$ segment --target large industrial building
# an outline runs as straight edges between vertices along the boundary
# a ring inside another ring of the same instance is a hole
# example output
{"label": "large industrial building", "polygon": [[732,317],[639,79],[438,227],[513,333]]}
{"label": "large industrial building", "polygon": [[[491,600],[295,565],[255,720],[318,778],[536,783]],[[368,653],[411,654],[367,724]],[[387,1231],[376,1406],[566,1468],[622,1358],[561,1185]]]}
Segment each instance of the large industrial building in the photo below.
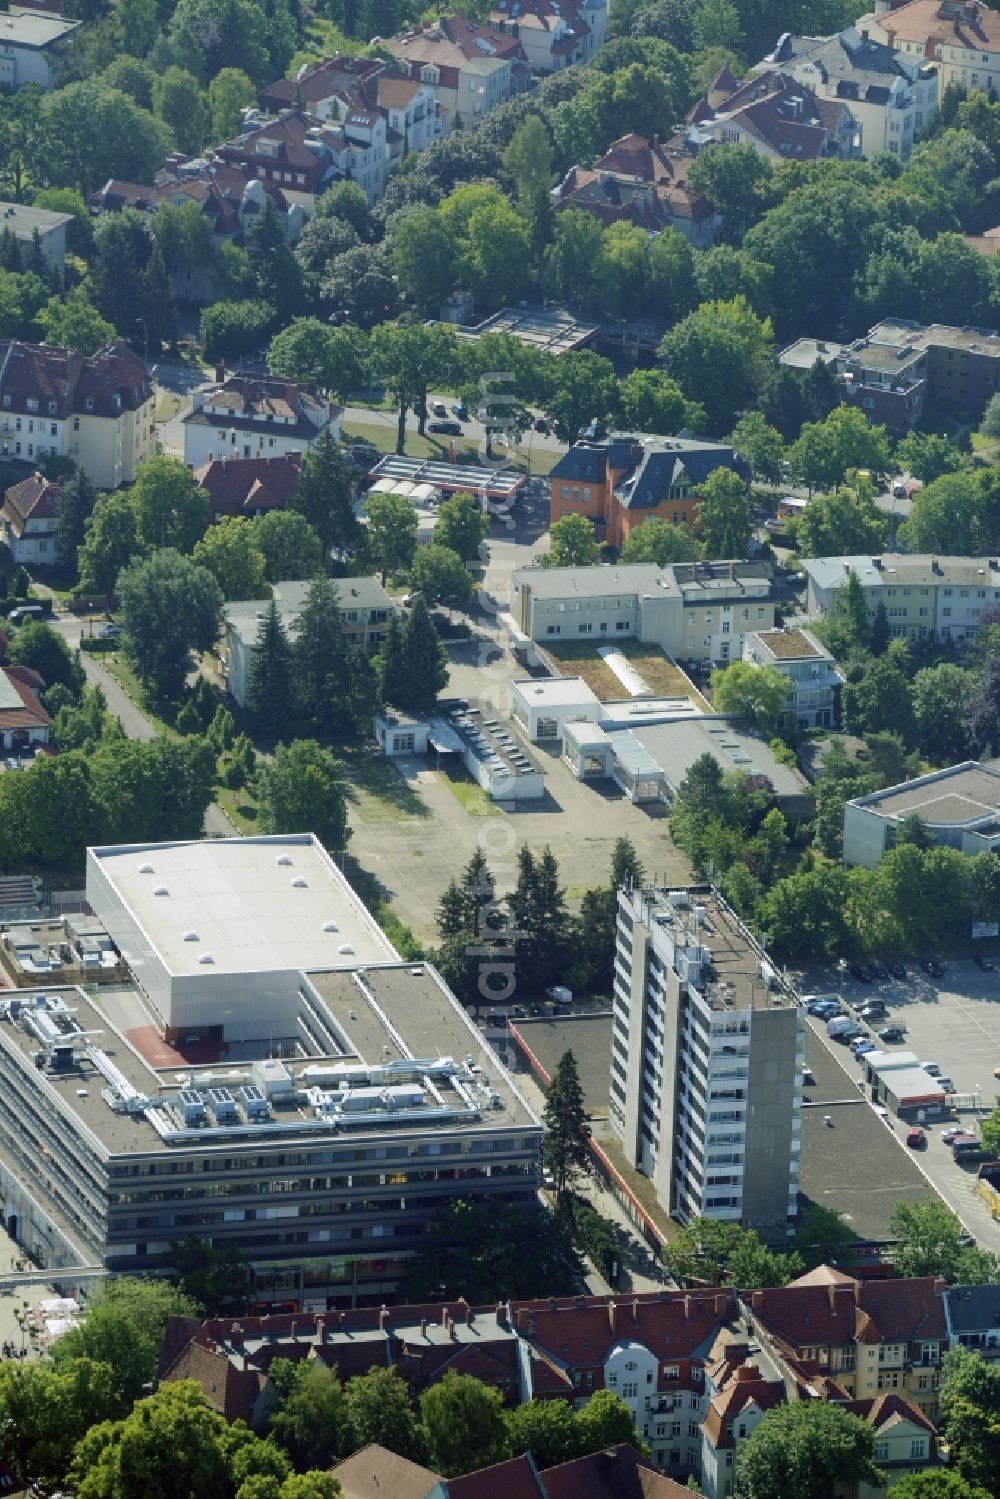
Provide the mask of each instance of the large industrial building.
{"label": "large industrial building", "polygon": [[802,1072],[805,1054],[803,1011],[742,922],[711,887],[685,889],[644,888],[620,892],[614,976],[610,1116],[629,1162],[651,1179],[661,1205],[683,1223],[702,1216],[753,1228],[770,1242],[783,1244],[797,1209],[801,1139]]}
{"label": "large industrial building", "polygon": [[132,982],[103,990],[98,998],[70,987],[20,994],[0,1004],[0,1183],[8,1229],[45,1267],[103,1264],[122,1272],[169,1265],[173,1244],[190,1236],[239,1247],[255,1267],[255,1296],[261,1306],[382,1304],[432,1218],[450,1198],[487,1195],[529,1201],[539,1181],[541,1124],[437,973],[426,964],[403,963],[316,840],[308,834],[89,850],[87,898],[124,956]]}

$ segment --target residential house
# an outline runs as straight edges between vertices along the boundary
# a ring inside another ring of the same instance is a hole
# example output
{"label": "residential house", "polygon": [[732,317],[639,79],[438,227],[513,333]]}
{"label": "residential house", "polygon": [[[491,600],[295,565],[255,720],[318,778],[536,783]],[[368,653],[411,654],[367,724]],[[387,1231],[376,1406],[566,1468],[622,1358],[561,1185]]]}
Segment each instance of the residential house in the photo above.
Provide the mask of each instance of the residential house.
{"label": "residential house", "polygon": [[485,113],[527,87],[531,71],[519,38],[506,35],[496,28],[456,15],[442,15],[439,19],[383,42],[407,76],[434,88],[437,100],[455,127],[469,127]]}
{"label": "residential house", "polygon": [[805,338],[796,341],[779,354],[780,362],[801,371],[810,368],[818,358],[832,368],[842,386],[844,401],[860,406],[870,421],[884,423],[897,433],[905,433],[921,416],[926,396],[978,418],[993,395],[1000,389],[1000,335],[995,330],[934,324],[927,327],[908,319],[886,319],[848,345]]}
{"label": "residential house", "polygon": [[243,129],[236,138],[217,147],[214,155],[264,182],[277,185],[286,191],[316,197],[340,180],[354,180],[365,192],[371,204],[379,199],[384,191],[388,168],[386,120],[377,109],[359,102],[346,113],[343,121],[324,122],[301,109],[284,111],[275,117],[260,111],[245,111]]}
{"label": "residential house", "polygon": [[98,488],[112,489],[135,480],[138,467],[155,452],[154,392],[145,366],[122,339],[116,339],[87,357],[69,349],[0,339],[0,457],[31,462],[45,453],[73,458]]}
{"label": "residential house", "polygon": [[36,241],[51,274],[61,286],[64,272],[66,229],[73,221],[73,215],[22,204],[0,202],[0,236],[8,232],[28,254]]}
{"label": "residential house", "polygon": [[977,1285],[948,1286],[944,1293],[944,1303],[951,1348],[963,1347],[979,1352],[992,1362],[1000,1358],[1000,1291],[996,1285]]}
{"label": "residential house", "polygon": [[495,0],[488,20],[492,27],[519,40],[531,69],[536,72],[551,72],[589,59],[606,39],[608,0]]}
{"label": "residential house", "polygon": [[941,1361],[950,1344],[943,1295],[946,1282],[934,1277],[860,1282],[825,1265],[784,1287],[746,1292],[741,1301],[749,1326],[783,1356],[835,1381],[851,1400],[873,1400],[887,1391],[900,1395],[931,1421],[936,1420]]}
{"label": "residential house", "polygon": [[[347,644],[363,647],[368,654],[374,654],[381,642],[395,605],[376,577],[354,577],[334,581],[342,618],[344,639]],[[261,625],[270,600],[241,600],[227,605],[224,612],[224,635],[222,649],[223,670],[229,692],[241,708],[245,706],[252,657]],[[274,583],[272,593],[286,631],[294,639],[299,618],[310,584],[303,581]]]}
{"label": "residential house", "polygon": [[759,76],[776,68],[788,74],[820,99],[847,102],[860,130],[862,156],[869,157],[888,150],[904,163],[909,160],[915,139],[937,111],[940,77],[936,63],[907,55],[873,37],[864,23],[828,37],[798,37],[784,32],[771,54],[753,70]]}
{"label": "residential house", "polygon": [[964,235],[965,241],[980,254],[987,256],[995,254],[1000,248],[1000,226],[995,226],[986,230],[980,235]]}
{"label": "residential house", "polygon": [[619,549],[636,527],[653,517],[696,531],[700,487],[716,468],[727,467],[748,480],[749,470],[731,446],[698,439],[618,434],[599,441],[581,440],[574,444],[550,470],[550,525],[567,514],[581,514],[593,522],[600,541]]}
{"label": "residential house", "polygon": [[510,1499],[684,1499],[690,1491],[654,1469],[649,1461],[628,1444],[619,1444],[540,1471],[530,1453],[464,1476],[440,1481],[431,1491],[427,1499]]}
{"label": "residential house", "polygon": [[851,158],[861,155],[860,127],[847,100],[820,98],[784,70],[771,71],[739,83],[727,67],[714,80],[707,93],[689,113],[686,129],[674,140],[695,151],[703,145],[737,143],[749,145],[770,160],[816,160],[830,157]]}
{"label": "residential house", "polygon": [[0,513],[0,539],[10,550],[15,562],[21,565],[54,563],[55,557],[56,524],[61,487],[36,471],[32,476],[6,489]]}
{"label": "residential house", "polygon": [[771,666],[788,679],[789,686],[784,712],[797,730],[835,726],[839,720],[839,698],[844,679],[829,651],[807,629],[787,627],[781,630],[746,633],[742,659],[756,666]]}
{"label": "residential house", "polygon": [[1000,15],[977,0],[914,0],[902,5],[898,0],[875,0],[874,13],[862,22],[873,38],[886,42],[906,58],[935,63],[939,71],[941,92],[953,83],[966,91],[981,90],[989,93],[1000,87]]}
{"label": "residential house", "polygon": [[1000,805],[1000,772],[993,766],[974,761],[966,761],[851,800],[844,808],[843,862],[872,869],[877,867],[887,851],[896,845],[901,825],[907,817],[918,816],[924,824],[931,844],[953,848],[971,858],[988,851],[1000,852],[1000,829],[997,822],[997,810]]}
{"label": "residential house", "polygon": [[932,636],[947,641],[963,641],[975,634],[981,615],[1000,605],[1000,561],[996,558],[976,558],[887,553],[877,556],[842,556],[802,561],[807,581],[807,607],[809,614],[826,614],[853,573],[858,578],[869,610],[873,613],[880,603],[885,607],[891,637],[918,641]]}
{"label": "residential house", "polygon": [[209,1406],[229,1422],[240,1420],[253,1430],[261,1431],[279,1402],[278,1392],[270,1378],[261,1370],[192,1338],[162,1374],[159,1381],[161,1385],[181,1381],[193,1381],[199,1385]]}
{"label": "residential house", "polygon": [[255,518],[268,512],[287,508],[298,489],[301,470],[301,454],[289,451],[277,457],[255,458],[215,458],[208,460],[195,470],[194,477],[208,495],[210,521],[215,522],[227,517]]}
{"label": "residential house", "polygon": [[591,169],[573,165],[551,195],[556,209],[574,208],[591,214],[606,225],[618,222],[632,222],[653,237],[669,227],[677,230],[696,248],[708,248],[719,234],[722,219],[706,199],[687,187],[687,174],[694,159],[692,154],[661,143],[657,135],[650,139],[633,133],[617,139]]}
{"label": "residential house", "polygon": [[12,7],[2,15],[0,30],[0,91],[13,92],[31,83],[46,91],[53,87],[56,68],[80,22],[55,14],[46,14],[39,11]]}
{"label": "residential house", "polygon": [[300,454],[308,450],[326,428],[339,441],[342,408],[321,396],[313,382],[301,384],[281,377],[233,374],[217,385],[193,395],[192,410],[184,417],[185,461],[190,468],[198,468],[216,457],[277,458],[290,453]]}
{"label": "residential house", "polygon": [[438,101],[434,87],[388,66],[382,58],[367,59],[337,55],[319,62],[303,64],[293,79],[279,79],[259,94],[260,109],[276,115],[289,108],[309,110],[310,115],[322,121],[345,122],[355,111],[377,109],[384,117],[387,127],[388,166],[395,166],[405,153],[419,151],[448,133],[451,119]]}
{"label": "residential house", "polygon": [[27,668],[8,666],[0,668],[0,746],[5,750],[19,749],[29,745],[41,746],[49,743],[52,727],[52,720],[39,701],[38,694],[44,684],[36,673]]}
{"label": "residential house", "polygon": [[377,1444],[368,1444],[336,1465],[331,1472],[340,1485],[341,1499],[391,1499],[429,1499],[440,1478],[430,1470]]}
{"label": "residential house", "polygon": [[652,563],[549,569],[534,565],[512,573],[510,610],[503,620],[515,646],[531,662],[536,658],[531,645],[587,639],[599,644],[628,638],[656,646],[674,658],[720,662],[740,658],[747,630],[774,627],[773,573],[767,561],[732,561],[680,563],[661,568]]}

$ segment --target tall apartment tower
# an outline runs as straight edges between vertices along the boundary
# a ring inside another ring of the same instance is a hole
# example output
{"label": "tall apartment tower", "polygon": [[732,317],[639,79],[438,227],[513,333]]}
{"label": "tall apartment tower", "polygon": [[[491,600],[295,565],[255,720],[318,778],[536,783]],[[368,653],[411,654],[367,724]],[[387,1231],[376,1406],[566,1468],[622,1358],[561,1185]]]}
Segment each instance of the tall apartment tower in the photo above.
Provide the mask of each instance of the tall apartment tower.
{"label": "tall apartment tower", "polygon": [[651,1179],[661,1205],[683,1223],[702,1215],[756,1229],[768,1242],[783,1243],[796,1210],[799,1177],[804,1027],[803,1012],[756,940],[712,887],[680,889],[645,888],[619,892],[609,1113],[630,1163]]}

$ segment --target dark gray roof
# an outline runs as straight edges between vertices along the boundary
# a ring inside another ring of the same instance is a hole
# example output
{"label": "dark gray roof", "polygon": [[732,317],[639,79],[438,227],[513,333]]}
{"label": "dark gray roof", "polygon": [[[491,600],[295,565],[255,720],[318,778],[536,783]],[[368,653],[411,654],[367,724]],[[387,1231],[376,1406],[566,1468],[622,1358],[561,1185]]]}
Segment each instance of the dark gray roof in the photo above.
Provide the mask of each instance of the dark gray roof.
{"label": "dark gray roof", "polygon": [[951,1331],[956,1334],[984,1332],[1000,1327],[1000,1286],[993,1284],[951,1286],[945,1289],[944,1294]]}
{"label": "dark gray roof", "polygon": [[[774,51],[765,61],[786,67],[790,64],[814,63],[828,81],[836,83],[838,92],[844,97],[853,97],[883,103],[896,76],[907,78],[907,73],[892,47],[863,35],[854,27],[849,27],[839,34],[827,37],[783,36]],[[840,83],[854,84],[855,88],[850,92],[839,88]],[[873,86],[884,91],[881,99],[871,92]]]}
{"label": "dark gray roof", "polygon": [[563,455],[550,471],[550,479],[568,480],[598,484],[605,481],[608,455],[608,445],[602,442],[598,443],[578,442]]}
{"label": "dark gray roof", "polygon": [[675,439],[669,447],[647,449],[633,473],[620,484],[617,491],[621,502],[626,509],[654,508],[665,498],[670,487],[686,480],[694,487],[700,486],[714,470],[721,467],[737,469],[741,466],[731,447],[718,444],[689,442]]}

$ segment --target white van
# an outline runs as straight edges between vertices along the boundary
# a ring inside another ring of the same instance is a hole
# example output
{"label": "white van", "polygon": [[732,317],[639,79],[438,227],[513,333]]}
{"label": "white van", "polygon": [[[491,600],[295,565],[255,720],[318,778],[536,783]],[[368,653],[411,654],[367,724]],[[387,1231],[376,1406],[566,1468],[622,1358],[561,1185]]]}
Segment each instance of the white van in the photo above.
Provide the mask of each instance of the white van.
{"label": "white van", "polygon": [[40,605],[25,605],[14,608],[8,617],[12,624],[20,624],[29,618],[42,618],[44,611]]}

